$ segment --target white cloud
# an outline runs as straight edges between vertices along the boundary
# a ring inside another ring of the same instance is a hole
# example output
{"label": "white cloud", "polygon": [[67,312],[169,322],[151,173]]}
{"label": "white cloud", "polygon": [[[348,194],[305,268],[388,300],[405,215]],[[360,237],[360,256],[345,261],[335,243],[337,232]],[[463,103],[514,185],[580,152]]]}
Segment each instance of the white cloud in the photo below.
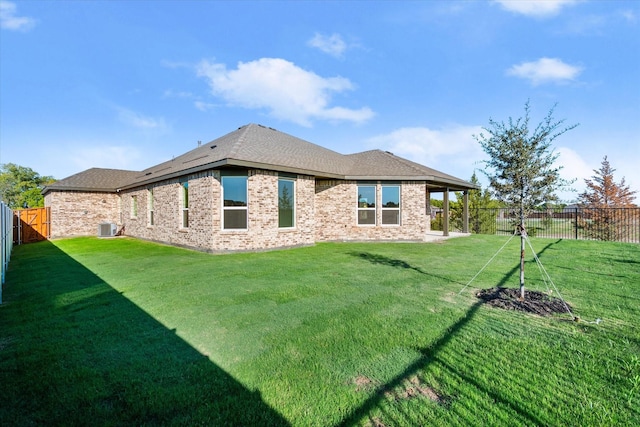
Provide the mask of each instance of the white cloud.
{"label": "white cloud", "polygon": [[343,107],[330,107],[329,105],[333,94],[355,89],[353,85],[348,79],[341,77],[322,77],[312,72],[305,70],[286,60],[275,58],[263,58],[250,62],[240,62],[236,69],[228,70],[224,64],[202,61],[197,67],[197,75],[207,79],[213,94],[222,98],[230,104],[252,109],[266,109],[276,118],[287,120],[309,127],[312,120],[341,120],[359,123],[372,118],[374,114],[372,110],[366,107],[356,110]]}
{"label": "white cloud", "polygon": [[524,62],[520,64],[514,65],[507,70],[505,74],[529,80],[533,85],[537,85],[547,83],[563,83],[574,80],[582,71],[582,67],[570,65],[557,58],[545,58],[530,62]]}
{"label": "white cloud", "polygon": [[375,147],[392,152],[397,155],[413,161],[456,176],[463,179],[470,179],[474,168],[479,167],[479,163],[484,157],[479,143],[472,137],[482,131],[482,126],[451,125],[438,130],[434,130],[424,127],[411,127],[401,128],[389,133],[371,138],[368,142]]}
{"label": "white cloud", "polygon": [[168,89],[164,91],[163,96],[165,98],[175,98],[190,99],[195,98],[194,94],[190,92],[184,91],[175,91],[171,89]]}
{"label": "white cloud", "polygon": [[590,178],[593,174],[593,167],[588,164],[577,152],[570,148],[564,147],[560,147],[556,151],[559,155],[556,164],[563,167],[559,174],[562,178],[568,181],[575,180],[571,187],[577,191],[570,191],[562,190],[558,192],[559,199],[566,201],[573,201],[577,199],[579,193],[583,192],[585,188],[584,180]]}
{"label": "white cloud", "polygon": [[318,33],[316,33],[313,38],[309,40],[307,44],[312,47],[317,48],[323,52],[328,54],[337,58],[341,58],[346,50],[347,49],[347,45],[344,41],[340,35],[335,33],[330,36],[323,35]]}
{"label": "white cloud", "polygon": [[210,110],[216,107],[216,105],[211,103],[207,103],[202,101],[194,101],[194,106],[199,110],[205,112]]}
{"label": "white cloud", "polygon": [[35,19],[29,17],[17,16],[17,7],[13,2],[5,1],[0,1],[0,28],[17,31],[28,31],[34,27],[36,23]]}
{"label": "white cloud", "polygon": [[638,18],[636,14],[633,10],[625,10],[620,12],[620,14],[623,18],[625,20],[629,23],[633,23],[637,22]]}
{"label": "white cloud", "polygon": [[119,107],[118,109],[118,119],[123,123],[132,127],[144,130],[164,130],[167,126],[163,118],[153,118],[125,108]]}
{"label": "white cloud", "polygon": [[534,17],[546,17],[556,15],[564,7],[577,3],[577,0],[495,0],[495,2],[501,5],[503,9],[516,13]]}

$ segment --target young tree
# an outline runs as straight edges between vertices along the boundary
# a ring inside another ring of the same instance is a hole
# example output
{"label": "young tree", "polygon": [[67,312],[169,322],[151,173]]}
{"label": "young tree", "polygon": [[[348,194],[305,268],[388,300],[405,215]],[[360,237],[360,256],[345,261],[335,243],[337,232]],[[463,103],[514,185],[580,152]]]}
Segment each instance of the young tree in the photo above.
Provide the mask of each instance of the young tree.
{"label": "young tree", "polygon": [[615,183],[613,174],[616,170],[611,167],[606,155],[599,170],[595,170],[592,179],[584,179],[587,189],[579,195],[579,202],[585,211],[588,221],[584,221],[582,225],[589,237],[601,240],[617,240],[619,236],[627,232],[626,227],[628,218],[617,215],[616,208],[627,208],[636,206],[633,203],[637,191],[632,191],[623,177],[619,183]]}
{"label": "young tree", "polygon": [[18,209],[26,207],[39,207],[44,206],[44,199],[41,193],[42,187],[55,181],[54,177],[46,176],[41,176],[30,168],[21,166],[11,163],[0,165],[0,198],[12,209]]}
{"label": "young tree", "polygon": [[524,278],[524,258],[526,233],[524,220],[534,208],[558,199],[554,192],[571,184],[560,177],[561,167],[554,165],[559,155],[553,152],[551,144],[556,138],[578,125],[564,126],[565,120],[556,120],[553,116],[555,106],[551,108],[546,117],[531,131],[529,126],[530,118],[530,107],[528,101],[525,105],[525,116],[514,121],[510,116],[508,123],[489,120],[489,127],[483,128],[487,135],[483,133],[474,136],[489,157],[484,163],[488,169],[482,171],[488,179],[493,193],[498,200],[518,212],[518,231],[521,236],[520,259],[520,298],[525,299]]}

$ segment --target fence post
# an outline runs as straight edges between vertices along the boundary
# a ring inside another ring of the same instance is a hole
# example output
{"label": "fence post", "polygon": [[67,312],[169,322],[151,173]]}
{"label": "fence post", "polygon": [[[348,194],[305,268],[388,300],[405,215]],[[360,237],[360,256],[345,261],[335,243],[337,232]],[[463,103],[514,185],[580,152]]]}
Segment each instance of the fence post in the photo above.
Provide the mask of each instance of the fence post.
{"label": "fence post", "polygon": [[574,208],[574,223],[575,235],[575,239],[578,240],[578,207]]}

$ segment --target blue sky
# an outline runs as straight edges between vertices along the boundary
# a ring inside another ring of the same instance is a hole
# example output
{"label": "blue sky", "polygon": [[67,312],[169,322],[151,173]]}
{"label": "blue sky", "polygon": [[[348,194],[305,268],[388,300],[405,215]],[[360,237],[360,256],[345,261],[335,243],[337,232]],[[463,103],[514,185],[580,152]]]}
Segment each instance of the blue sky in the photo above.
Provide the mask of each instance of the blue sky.
{"label": "blue sky", "polygon": [[[526,100],[530,102],[532,123],[536,125],[557,102],[554,117],[579,126],[554,141],[565,179],[577,178],[574,187],[580,191],[607,155],[618,181],[624,176],[633,189],[640,190],[640,1],[347,1],[343,2],[283,1],[0,1],[0,163],[16,163],[59,179],[92,167],[140,170],[161,162],[250,123],[260,123],[345,154],[379,148],[468,180],[486,157],[474,138],[491,119],[499,120],[522,117]],[[567,202],[578,193],[561,193]]]}

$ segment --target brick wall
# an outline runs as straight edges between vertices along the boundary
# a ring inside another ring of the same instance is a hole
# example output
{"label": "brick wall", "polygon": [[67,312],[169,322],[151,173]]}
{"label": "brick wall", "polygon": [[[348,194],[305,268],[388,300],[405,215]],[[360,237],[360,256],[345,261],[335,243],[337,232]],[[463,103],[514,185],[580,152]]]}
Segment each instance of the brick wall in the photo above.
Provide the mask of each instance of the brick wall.
{"label": "brick wall", "polygon": [[[171,244],[207,250],[211,247],[212,237],[211,231],[214,220],[213,204],[214,190],[214,171],[189,176],[182,178],[169,180],[121,192],[123,222],[125,226],[125,234],[129,236]],[[187,228],[182,227],[182,183],[188,180],[189,210],[189,222]],[[149,224],[149,190],[153,191],[153,211],[154,225]],[[137,215],[133,215],[133,197],[137,198]]]}
{"label": "brick wall", "polygon": [[[278,225],[278,173],[260,170],[248,170],[248,228],[244,230],[222,230],[221,176],[219,170],[212,170],[125,191],[118,194],[65,191],[51,191],[45,197],[45,205],[51,207],[51,237],[82,235],[97,235],[98,223],[113,222],[124,227],[124,234],[134,237],[214,252],[269,249],[313,244],[317,241],[369,240],[380,241],[422,241],[430,225],[426,212],[427,206],[426,186],[424,182],[405,181],[401,185],[401,225],[381,225],[381,182],[376,182],[376,226],[357,225],[357,181],[317,180],[310,176],[300,175],[295,176],[295,227],[281,230]],[[189,227],[182,227],[182,203],[181,190],[183,181],[188,179],[189,195]],[[149,189],[153,189],[154,225],[149,222]],[[133,198],[137,199],[137,214],[133,215]]]}
{"label": "brick wall", "polygon": [[[313,244],[315,231],[314,220],[314,177],[298,175],[295,180],[295,190],[296,214],[295,227],[291,229],[279,229],[278,224],[278,173],[260,170],[251,170],[248,174],[248,228],[244,230],[222,230],[221,176],[219,170],[187,176],[189,192],[189,224],[187,228],[182,228],[181,215],[181,183],[185,179],[176,179],[126,191],[121,193],[123,218],[126,234],[130,236],[209,251],[217,252],[247,250],[257,250]],[[148,190],[153,187],[154,207],[154,225],[149,225],[148,202]],[[137,198],[137,216],[132,215],[133,196]]]}
{"label": "brick wall", "polygon": [[316,180],[316,241],[349,241],[370,240],[423,241],[430,226],[429,218],[426,213],[426,184],[422,182],[405,181],[401,183],[401,195],[400,225],[381,225],[382,220],[381,205],[381,187],[383,182],[366,183],[366,185],[376,185],[376,225],[357,225],[357,181],[326,180]]}
{"label": "brick wall", "polygon": [[98,227],[100,223],[112,223],[121,224],[119,212],[119,198],[117,194],[113,193],[84,192],[74,191],[50,191],[45,196],[45,206],[51,207],[51,238],[67,237],[71,236],[90,235],[94,236],[98,234]]}

